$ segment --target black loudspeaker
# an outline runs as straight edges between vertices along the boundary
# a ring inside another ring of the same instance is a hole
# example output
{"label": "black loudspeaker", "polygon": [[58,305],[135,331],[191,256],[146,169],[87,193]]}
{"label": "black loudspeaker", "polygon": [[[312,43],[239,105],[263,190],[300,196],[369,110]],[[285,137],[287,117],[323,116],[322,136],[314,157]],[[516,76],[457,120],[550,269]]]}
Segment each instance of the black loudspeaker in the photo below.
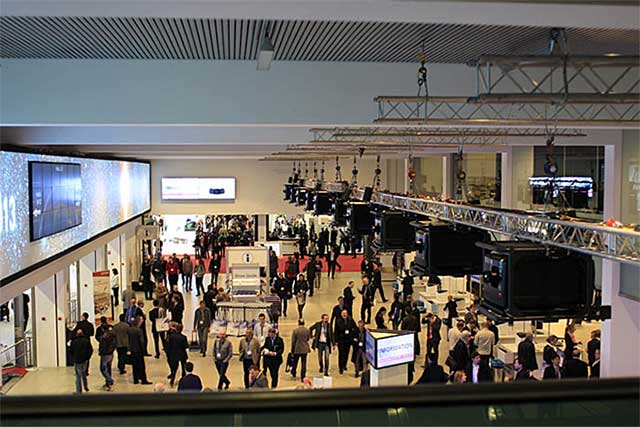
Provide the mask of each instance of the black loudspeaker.
{"label": "black loudspeaker", "polygon": [[594,263],[591,256],[554,248],[548,248],[531,242],[511,241],[478,244],[484,249],[484,261],[481,288],[481,309],[496,318],[533,320],[540,319],[549,321],[570,318],[582,318],[589,312],[594,290]]}
{"label": "black loudspeaker", "polygon": [[288,183],[284,185],[283,192],[284,197],[283,200],[288,201],[290,201],[292,196],[291,195],[293,190],[294,184]]}
{"label": "black loudspeaker", "polygon": [[332,208],[332,212],[334,216],[334,222],[339,226],[345,226],[347,223],[347,201],[337,196],[333,201]]}
{"label": "black loudspeaker", "polygon": [[374,229],[375,237],[379,242],[382,250],[386,251],[399,250],[411,251],[414,247],[415,239],[414,240],[415,232],[414,228],[411,224],[416,216],[399,211],[391,210],[385,211],[380,211],[375,214],[375,224]]}
{"label": "black loudspeaker", "polygon": [[328,215],[332,213],[333,201],[333,197],[332,193],[325,191],[316,191],[314,197],[314,204],[313,211],[314,215]]}
{"label": "black loudspeaker", "polygon": [[313,211],[314,209],[315,197],[316,191],[308,188],[307,192],[305,206],[305,210],[308,211]]}
{"label": "black loudspeaker", "polygon": [[363,197],[363,201],[368,203],[369,202],[371,201],[373,192],[373,188],[371,187],[365,187]]}
{"label": "black loudspeaker", "polygon": [[444,275],[457,277],[461,277],[470,274],[480,274],[483,270],[483,250],[477,246],[475,242],[488,242],[490,238],[489,234],[485,231],[458,225],[454,226],[447,223],[431,221],[420,221],[412,224],[415,228],[415,241],[416,255],[413,270],[415,275],[424,276],[431,275],[440,276]]}
{"label": "black loudspeaker", "polygon": [[370,235],[373,231],[374,221],[374,217],[371,211],[368,203],[362,202],[349,202],[347,209],[347,224],[352,235]]}
{"label": "black loudspeaker", "polygon": [[307,196],[309,189],[304,187],[302,187],[297,190],[296,195],[296,201],[295,203],[299,206],[306,206],[307,200]]}
{"label": "black loudspeaker", "polygon": [[293,184],[290,191],[289,196],[289,201],[292,205],[293,204],[297,203],[298,197],[298,192],[300,187],[296,184]]}

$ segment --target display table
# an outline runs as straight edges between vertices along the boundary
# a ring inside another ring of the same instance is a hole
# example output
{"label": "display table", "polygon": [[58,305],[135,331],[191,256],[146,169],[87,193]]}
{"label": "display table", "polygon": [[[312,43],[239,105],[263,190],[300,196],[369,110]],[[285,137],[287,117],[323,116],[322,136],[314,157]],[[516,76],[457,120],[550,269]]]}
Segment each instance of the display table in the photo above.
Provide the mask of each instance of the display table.
{"label": "display table", "polygon": [[258,318],[259,314],[263,313],[268,316],[268,310],[271,306],[271,303],[256,301],[258,302],[222,302],[217,304],[217,308],[218,312],[217,319],[229,322],[250,322]]}

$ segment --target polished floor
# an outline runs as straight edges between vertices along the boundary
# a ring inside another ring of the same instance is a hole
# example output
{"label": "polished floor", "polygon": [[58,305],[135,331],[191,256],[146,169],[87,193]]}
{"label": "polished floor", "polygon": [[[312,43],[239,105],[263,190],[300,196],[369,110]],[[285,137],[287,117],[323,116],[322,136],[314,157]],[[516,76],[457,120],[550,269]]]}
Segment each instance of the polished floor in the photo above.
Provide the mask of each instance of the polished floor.
{"label": "polished floor", "polygon": [[[61,368],[36,368],[21,379],[7,392],[12,395],[25,394],[63,394],[75,392],[75,379],[72,366]],[[323,313],[330,313],[347,282],[354,279],[359,284],[359,273],[337,273],[335,279],[329,279],[323,274],[320,290],[309,300],[303,312],[307,327],[318,321]],[[218,375],[214,366],[211,350],[214,337],[210,337],[208,354],[203,358],[198,352],[190,353],[190,359],[195,365],[194,372],[200,376],[204,386],[216,390]],[[353,364],[349,364],[348,371],[340,376],[337,364],[337,350],[331,353],[329,373],[333,387],[358,387],[360,379],[354,377]],[[166,383],[169,371],[165,356],[161,355],[159,359],[150,356],[145,359],[148,378],[153,383]],[[114,362],[114,373],[115,384],[112,391],[121,393],[152,392],[152,385],[133,385],[130,365],[126,375],[117,375]],[[242,365],[237,356],[238,338],[232,340],[236,354],[231,361],[227,375],[231,382],[231,390],[244,390]],[[104,392],[103,387],[104,381],[99,370],[99,358],[97,354],[97,342],[93,340],[96,350],[90,364],[89,387],[91,393]],[[280,324],[280,334],[283,338],[288,352],[291,334],[297,323],[295,308],[290,306],[288,318],[282,318]],[[189,337],[193,319],[193,312],[197,306],[195,292],[190,295],[186,294],[185,331]],[[301,384],[300,379],[294,379],[289,373],[285,373],[283,364],[280,370],[280,382],[277,389],[293,389]],[[312,352],[308,357],[307,377],[319,376],[319,366],[316,353]],[[578,337],[586,344],[590,330],[598,326],[587,324],[577,330]],[[444,338],[440,346],[440,364],[444,364],[447,352],[447,342]],[[561,336],[564,323],[551,324],[551,332]],[[392,296],[391,282],[387,281],[384,288],[387,299]],[[416,376],[421,374],[422,355],[416,364]],[[354,312],[359,314],[360,300],[358,296],[354,305]],[[425,349],[425,332],[420,338],[423,356]],[[383,305],[378,298],[373,314]],[[153,343],[149,342],[149,350],[153,355]],[[386,272],[385,279],[391,279],[392,275]],[[167,391],[174,391],[176,387],[172,388],[167,385]],[[150,309],[151,304],[147,304],[146,310]],[[443,336],[447,328],[443,326]],[[208,284],[208,276],[204,281]],[[390,306],[390,301],[384,305]]]}

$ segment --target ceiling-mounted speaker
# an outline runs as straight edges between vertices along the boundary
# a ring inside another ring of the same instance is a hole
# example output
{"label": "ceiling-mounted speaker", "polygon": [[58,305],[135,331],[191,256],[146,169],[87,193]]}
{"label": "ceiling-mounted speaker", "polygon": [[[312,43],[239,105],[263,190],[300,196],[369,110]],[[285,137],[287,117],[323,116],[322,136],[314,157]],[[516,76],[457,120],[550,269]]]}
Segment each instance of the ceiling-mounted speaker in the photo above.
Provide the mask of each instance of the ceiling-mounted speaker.
{"label": "ceiling-mounted speaker", "polygon": [[484,251],[483,270],[481,282],[481,308],[486,314],[499,320],[521,319],[526,320],[540,319],[551,320],[583,318],[591,309],[594,290],[594,263],[591,256],[558,248],[548,248],[532,242],[512,241],[498,241],[478,244]]}
{"label": "ceiling-mounted speaker", "polygon": [[380,243],[382,251],[403,250],[409,251],[414,248],[415,238],[414,240],[415,232],[414,228],[411,224],[415,219],[415,215],[395,210],[383,210],[375,213],[375,218],[374,231],[375,237]]}
{"label": "ceiling-mounted speaker", "polygon": [[347,208],[347,224],[352,235],[368,235],[373,232],[374,218],[370,208],[369,203],[363,202],[355,202],[353,201],[348,203]]}
{"label": "ceiling-mounted speaker", "polygon": [[413,268],[414,274],[421,276],[448,276],[461,277],[465,275],[482,273],[483,266],[483,250],[477,246],[475,242],[486,242],[490,240],[490,236],[486,231],[459,225],[427,220],[412,223],[415,228],[415,241],[416,255]]}
{"label": "ceiling-mounted speaker", "polygon": [[367,202],[367,203],[371,201],[373,193],[373,188],[371,187],[365,187],[364,190],[363,198],[363,202]]}

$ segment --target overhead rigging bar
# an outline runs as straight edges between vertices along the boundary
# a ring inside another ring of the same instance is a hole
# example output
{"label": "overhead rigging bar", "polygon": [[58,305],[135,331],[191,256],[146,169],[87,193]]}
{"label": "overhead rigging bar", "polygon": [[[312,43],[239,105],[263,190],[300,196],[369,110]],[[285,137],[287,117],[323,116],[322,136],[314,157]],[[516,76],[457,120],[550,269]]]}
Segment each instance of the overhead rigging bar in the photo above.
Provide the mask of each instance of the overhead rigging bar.
{"label": "overhead rigging bar", "polygon": [[[374,192],[371,201],[384,206],[431,217],[444,221],[466,225],[543,244],[572,250],[629,264],[640,265],[640,232],[601,226],[580,222],[558,220],[545,217],[465,205],[379,192]],[[358,200],[363,198],[364,190],[356,189],[353,194]]]}

